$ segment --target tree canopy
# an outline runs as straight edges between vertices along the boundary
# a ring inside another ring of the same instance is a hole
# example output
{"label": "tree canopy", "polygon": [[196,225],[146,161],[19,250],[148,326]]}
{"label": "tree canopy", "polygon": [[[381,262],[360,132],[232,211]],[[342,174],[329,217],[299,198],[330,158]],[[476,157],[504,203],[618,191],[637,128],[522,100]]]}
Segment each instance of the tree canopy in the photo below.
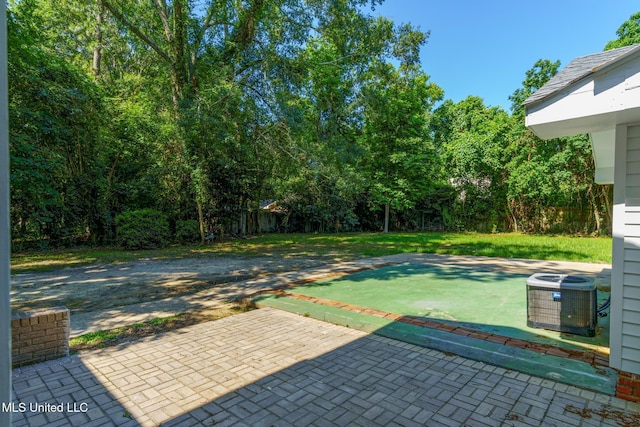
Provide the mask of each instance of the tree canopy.
{"label": "tree canopy", "polygon": [[[590,145],[583,136],[542,142],[524,127],[522,102],[557,72],[561,64],[542,58],[526,74],[521,87],[513,89],[511,114],[472,95],[458,103],[449,100],[420,64],[420,52],[430,35],[408,24],[400,24],[370,13],[380,1],[354,0],[168,0],[144,1],[104,0],[88,3],[65,0],[22,0],[10,2],[8,23],[12,230],[16,247],[75,244],[116,244],[119,218],[136,218],[131,212],[160,212],[174,235],[201,241],[226,235],[274,231],[322,231],[463,229],[489,231],[605,232],[609,223],[610,188],[594,185]],[[615,44],[639,42],[637,13],[619,29]]]}
{"label": "tree canopy", "polygon": [[620,26],[616,32],[618,38],[610,41],[605,45],[605,50],[609,50],[635,44],[640,43],[640,11],[631,15],[631,17]]}

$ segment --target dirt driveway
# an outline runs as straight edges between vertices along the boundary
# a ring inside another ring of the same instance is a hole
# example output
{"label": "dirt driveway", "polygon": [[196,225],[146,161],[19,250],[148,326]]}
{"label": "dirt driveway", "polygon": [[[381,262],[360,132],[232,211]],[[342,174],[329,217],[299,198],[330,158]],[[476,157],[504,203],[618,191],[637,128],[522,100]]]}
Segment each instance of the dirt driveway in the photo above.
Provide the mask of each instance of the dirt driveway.
{"label": "dirt driveway", "polygon": [[119,264],[92,265],[69,268],[43,273],[22,273],[11,276],[11,306],[13,310],[27,310],[60,305],[66,306],[74,313],[88,312],[188,295],[234,282],[257,278],[268,274],[299,270],[322,265],[334,260],[328,257],[300,258],[270,257],[253,258],[229,257],[165,260],[144,260]]}
{"label": "dirt driveway", "polygon": [[558,271],[597,276],[596,282],[610,282],[610,266],[552,261],[541,261],[427,254],[399,254],[383,257],[343,260],[333,255],[306,257],[290,257],[284,256],[196,258],[168,260],[148,259],[119,264],[107,264],[68,268],[46,273],[23,273],[12,276],[12,310],[25,310],[64,305],[71,310],[71,337],[90,332],[105,330],[183,313],[195,313],[206,318],[220,315],[214,310],[234,308],[234,299],[266,289],[286,285],[298,280],[316,280],[341,271],[348,272],[387,263],[428,263],[436,265],[520,272]]}

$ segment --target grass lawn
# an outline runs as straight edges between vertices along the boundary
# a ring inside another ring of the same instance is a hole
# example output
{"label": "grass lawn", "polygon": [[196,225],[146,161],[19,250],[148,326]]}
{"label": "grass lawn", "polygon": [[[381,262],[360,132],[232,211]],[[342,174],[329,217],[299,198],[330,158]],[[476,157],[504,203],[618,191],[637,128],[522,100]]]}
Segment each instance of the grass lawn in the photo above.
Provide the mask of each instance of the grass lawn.
{"label": "grass lawn", "polygon": [[598,263],[611,263],[611,238],[527,235],[514,233],[485,234],[475,233],[345,233],[341,234],[273,234],[213,243],[208,245],[174,246],[158,250],[138,251],[126,251],[116,248],[98,248],[55,250],[44,252],[17,253],[12,255],[12,273],[31,271],[43,271],[94,263],[119,263],[142,259],[163,259],[228,256],[256,257],[260,256],[303,257],[323,257],[334,260],[343,260],[400,253],[429,253],[551,260],[559,260]]}

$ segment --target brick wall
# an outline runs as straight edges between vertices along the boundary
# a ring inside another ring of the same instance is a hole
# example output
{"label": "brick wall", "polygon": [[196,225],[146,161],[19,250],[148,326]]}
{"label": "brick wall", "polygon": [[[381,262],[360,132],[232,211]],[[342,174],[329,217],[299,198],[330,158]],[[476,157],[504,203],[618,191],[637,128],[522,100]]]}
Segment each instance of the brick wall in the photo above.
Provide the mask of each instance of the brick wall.
{"label": "brick wall", "polygon": [[640,402],[640,375],[619,371],[618,374],[618,378],[616,390],[616,397],[623,399],[632,401],[636,402]]}
{"label": "brick wall", "polygon": [[12,365],[16,367],[62,357],[68,356],[69,352],[70,313],[66,307],[55,307],[49,309],[12,313],[11,327],[12,331]]}

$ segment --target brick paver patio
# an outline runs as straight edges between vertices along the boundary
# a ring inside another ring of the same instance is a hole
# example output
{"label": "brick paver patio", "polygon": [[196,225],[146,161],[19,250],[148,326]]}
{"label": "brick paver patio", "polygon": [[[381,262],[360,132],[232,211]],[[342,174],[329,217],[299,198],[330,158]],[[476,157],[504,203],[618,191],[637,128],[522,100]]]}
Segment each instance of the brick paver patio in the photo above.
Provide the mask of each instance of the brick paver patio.
{"label": "brick paver patio", "polygon": [[321,425],[484,426],[587,426],[640,425],[638,404],[409,344],[281,311],[266,308],[198,325],[118,347],[101,350],[13,370],[14,426],[145,426],[168,425],[199,426]]}

